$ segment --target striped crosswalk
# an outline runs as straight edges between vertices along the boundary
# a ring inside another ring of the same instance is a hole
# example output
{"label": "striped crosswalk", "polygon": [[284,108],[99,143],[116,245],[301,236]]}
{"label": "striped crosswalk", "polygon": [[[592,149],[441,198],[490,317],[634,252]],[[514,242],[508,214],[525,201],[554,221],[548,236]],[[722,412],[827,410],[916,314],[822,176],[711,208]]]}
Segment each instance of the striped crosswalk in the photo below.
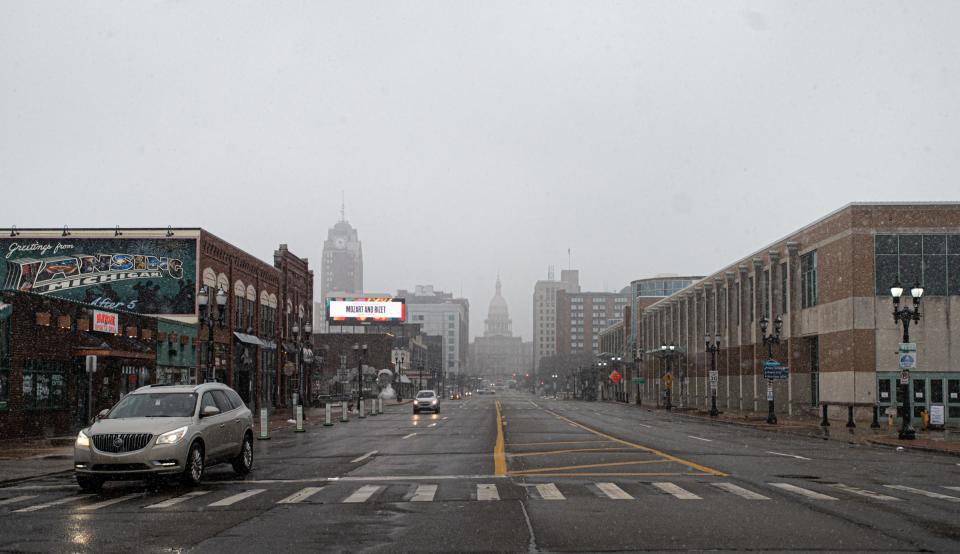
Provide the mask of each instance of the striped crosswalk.
{"label": "striped crosswalk", "polygon": [[143,509],[158,513],[180,509],[197,510],[233,507],[248,509],[258,506],[283,505],[291,507],[318,504],[361,504],[401,502],[431,503],[453,501],[497,502],[503,500],[525,499],[534,502],[584,501],[585,499],[658,502],[680,500],[687,502],[714,501],[719,498],[734,501],[772,501],[803,502],[872,501],[890,503],[922,497],[928,502],[960,503],[960,496],[946,492],[960,492],[960,487],[944,485],[917,486],[898,484],[853,485],[844,483],[814,482],[793,483],[787,482],[734,483],[728,480],[708,481],[617,481],[563,483],[563,490],[555,483],[516,483],[511,481],[481,482],[467,479],[462,481],[363,484],[338,481],[319,486],[235,489],[227,487],[198,490],[158,498],[147,492],[130,492],[114,496],[70,494],[57,498],[54,491],[3,497],[4,489],[0,489],[0,513],[25,514],[58,510],[66,510],[81,513],[106,512],[115,507],[120,510]]}

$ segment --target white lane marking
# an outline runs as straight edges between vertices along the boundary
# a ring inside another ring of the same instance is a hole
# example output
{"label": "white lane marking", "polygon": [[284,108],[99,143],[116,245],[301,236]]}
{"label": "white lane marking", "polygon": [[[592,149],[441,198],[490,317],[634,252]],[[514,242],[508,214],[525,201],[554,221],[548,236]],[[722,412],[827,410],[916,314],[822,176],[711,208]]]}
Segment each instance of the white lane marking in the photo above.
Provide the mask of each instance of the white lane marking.
{"label": "white lane marking", "polygon": [[221,507],[228,506],[266,491],[266,489],[252,489],[228,497],[210,504],[207,506],[212,507]]}
{"label": "white lane marking", "polygon": [[[950,490],[959,491],[960,491],[960,487],[954,486],[947,486],[943,487]],[[958,465],[960,465],[959,463]]]}
{"label": "white lane marking", "polygon": [[204,495],[209,493],[212,491],[195,491],[160,502],[152,505],[146,506],[147,509],[160,509],[170,507],[183,502],[192,498]]}
{"label": "white lane marking", "polygon": [[710,483],[714,486],[720,489],[731,493],[746,499],[753,500],[771,500],[767,497],[739,486],[731,483],[720,482],[718,483]]}
{"label": "white lane marking", "polygon": [[381,486],[369,485],[365,485],[343,500],[343,503],[362,503],[366,501],[374,494],[382,488]]}
{"label": "white lane marking", "polygon": [[435,422],[430,424],[429,423],[428,427],[434,427],[438,424]]}
{"label": "white lane marking", "polygon": [[615,484],[613,483],[603,482],[605,483],[596,483],[597,488],[609,498],[613,499],[630,500],[634,497]]}
{"label": "white lane marking", "polygon": [[277,502],[277,504],[294,504],[302,502],[306,500],[323,489],[323,487],[305,487],[299,491]]}
{"label": "white lane marking", "polygon": [[50,507],[73,502],[83,499],[83,496],[73,496],[69,497],[63,498],[57,500],[35,505],[13,511],[16,513],[21,513],[32,512],[44,509]]}
{"label": "white lane marking", "polygon": [[500,500],[500,497],[497,488],[495,484],[477,484],[477,501],[493,501]]}
{"label": "white lane marking", "polygon": [[418,433],[414,432],[402,437],[402,440],[410,438],[416,435]]}
{"label": "white lane marking", "polygon": [[642,427],[648,428],[652,428],[652,426],[637,422],[636,425],[638,425]]}
{"label": "white lane marking", "polygon": [[833,487],[848,493],[860,495],[877,500],[888,501],[900,501],[902,499],[868,490],[855,487],[840,483],[836,483],[831,485]]}
{"label": "white lane marking", "polygon": [[952,496],[924,490],[902,485],[884,485],[885,487],[912,493],[938,499],[946,500],[952,502],[960,502],[960,498]]}
{"label": "white lane marking", "polygon": [[353,459],[350,463],[356,463],[364,460],[374,455],[379,452],[376,450],[369,452],[357,458]]}
{"label": "white lane marking", "polygon": [[792,454],[782,453],[770,451],[766,451],[766,453],[781,456],[804,460],[810,460],[812,459],[808,458],[801,456]]}
{"label": "white lane marking", "polygon": [[549,483],[547,484],[540,484],[536,485],[538,492],[543,500],[566,500],[555,484]]}
{"label": "white lane marking", "polygon": [[653,485],[660,490],[669,494],[679,499],[686,500],[699,500],[702,498],[670,482],[654,482]]}
{"label": "white lane marking", "polygon": [[687,436],[690,438],[691,438],[702,441],[709,442],[714,442],[712,441],[714,440],[705,438],[689,435]]}
{"label": "white lane marking", "polygon": [[528,401],[530,404],[534,406],[534,407],[539,409],[540,407],[539,405],[532,401]]}
{"label": "white lane marking", "polygon": [[435,484],[422,484],[424,485],[419,485],[411,499],[414,502],[432,502],[439,486]]}
{"label": "white lane marking", "polygon": [[813,491],[787,483],[768,483],[772,486],[810,498],[818,500],[838,500],[837,498]]}
{"label": "white lane marking", "polygon": [[142,494],[138,493],[134,494],[131,494],[103,501],[98,503],[81,506],[78,510],[85,511],[91,511],[96,510],[135,498],[143,496]]}
{"label": "white lane marking", "polygon": [[8,499],[0,500],[0,506],[20,502],[34,498],[35,498],[39,495],[23,495],[21,496],[13,497]]}
{"label": "white lane marking", "polygon": [[442,420],[447,420],[448,418],[449,417],[445,416],[440,419]]}

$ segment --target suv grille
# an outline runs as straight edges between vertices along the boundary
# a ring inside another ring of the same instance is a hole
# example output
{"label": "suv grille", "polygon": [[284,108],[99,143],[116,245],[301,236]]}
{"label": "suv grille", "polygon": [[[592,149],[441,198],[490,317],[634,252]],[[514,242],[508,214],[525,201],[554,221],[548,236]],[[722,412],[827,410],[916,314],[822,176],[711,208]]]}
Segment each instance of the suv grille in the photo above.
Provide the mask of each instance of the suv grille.
{"label": "suv grille", "polygon": [[100,451],[111,453],[121,453],[137,451],[144,448],[154,436],[151,434],[124,434],[107,434],[93,435],[92,440],[95,448]]}

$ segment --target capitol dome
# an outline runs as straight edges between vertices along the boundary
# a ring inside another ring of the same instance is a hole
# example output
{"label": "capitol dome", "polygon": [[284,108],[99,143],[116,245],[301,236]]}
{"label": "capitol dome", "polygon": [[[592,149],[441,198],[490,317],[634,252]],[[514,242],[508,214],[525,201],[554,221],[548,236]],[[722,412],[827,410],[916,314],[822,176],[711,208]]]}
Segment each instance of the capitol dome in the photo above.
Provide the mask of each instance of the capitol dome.
{"label": "capitol dome", "polygon": [[489,305],[487,318],[485,322],[485,329],[484,336],[512,336],[512,323],[509,316],[509,310],[508,305],[501,293],[501,282],[498,274],[496,285],[496,292]]}

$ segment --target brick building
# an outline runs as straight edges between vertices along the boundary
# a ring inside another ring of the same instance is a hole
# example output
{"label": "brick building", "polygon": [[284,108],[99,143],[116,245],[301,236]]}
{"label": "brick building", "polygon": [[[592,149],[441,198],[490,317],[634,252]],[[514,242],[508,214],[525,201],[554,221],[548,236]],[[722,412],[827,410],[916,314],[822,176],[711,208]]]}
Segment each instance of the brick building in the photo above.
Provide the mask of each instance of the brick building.
{"label": "brick building", "polygon": [[922,320],[911,328],[911,340],[917,344],[918,363],[910,384],[915,415],[933,405],[944,406],[948,423],[960,423],[960,328],[954,322],[960,306],[960,203],[891,204],[852,203],[674,293],[642,310],[639,343],[647,353],[642,364],[647,383],[640,390],[647,402],[661,400],[666,360],[650,355],[662,344],[675,344],[682,354],[674,370],[673,403],[705,408],[709,403],[708,362],[703,336],[720,335],[718,405],[721,409],[766,412],[767,391],[761,368],[767,354],[758,323],[764,316],[771,322],[782,316],[781,344],[773,346],[773,358],[790,367],[789,379],[772,386],[777,414],[815,414],[822,403],[830,404],[830,418],[846,418],[847,406],[855,405],[858,420],[869,418],[875,403],[882,409],[901,404],[905,390],[898,390],[895,380],[901,329],[892,319],[889,287],[898,279],[909,288],[917,280],[926,288],[921,305]]}
{"label": "brick building", "polygon": [[[92,414],[111,406],[124,394],[153,381],[155,367],[158,319],[122,311],[100,312],[87,305],[54,297],[15,291],[0,291],[0,429],[0,439],[45,437],[69,434],[88,422]],[[97,313],[112,318],[111,329],[95,330],[94,320]],[[86,356],[97,356],[96,372],[87,373]]]}
{"label": "brick building", "polygon": [[600,353],[600,335],[603,330],[622,319],[625,307],[629,306],[629,288],[618,293],[596,292],[568,292],[561,289],[556,292],[556,341],[558,354]]}

